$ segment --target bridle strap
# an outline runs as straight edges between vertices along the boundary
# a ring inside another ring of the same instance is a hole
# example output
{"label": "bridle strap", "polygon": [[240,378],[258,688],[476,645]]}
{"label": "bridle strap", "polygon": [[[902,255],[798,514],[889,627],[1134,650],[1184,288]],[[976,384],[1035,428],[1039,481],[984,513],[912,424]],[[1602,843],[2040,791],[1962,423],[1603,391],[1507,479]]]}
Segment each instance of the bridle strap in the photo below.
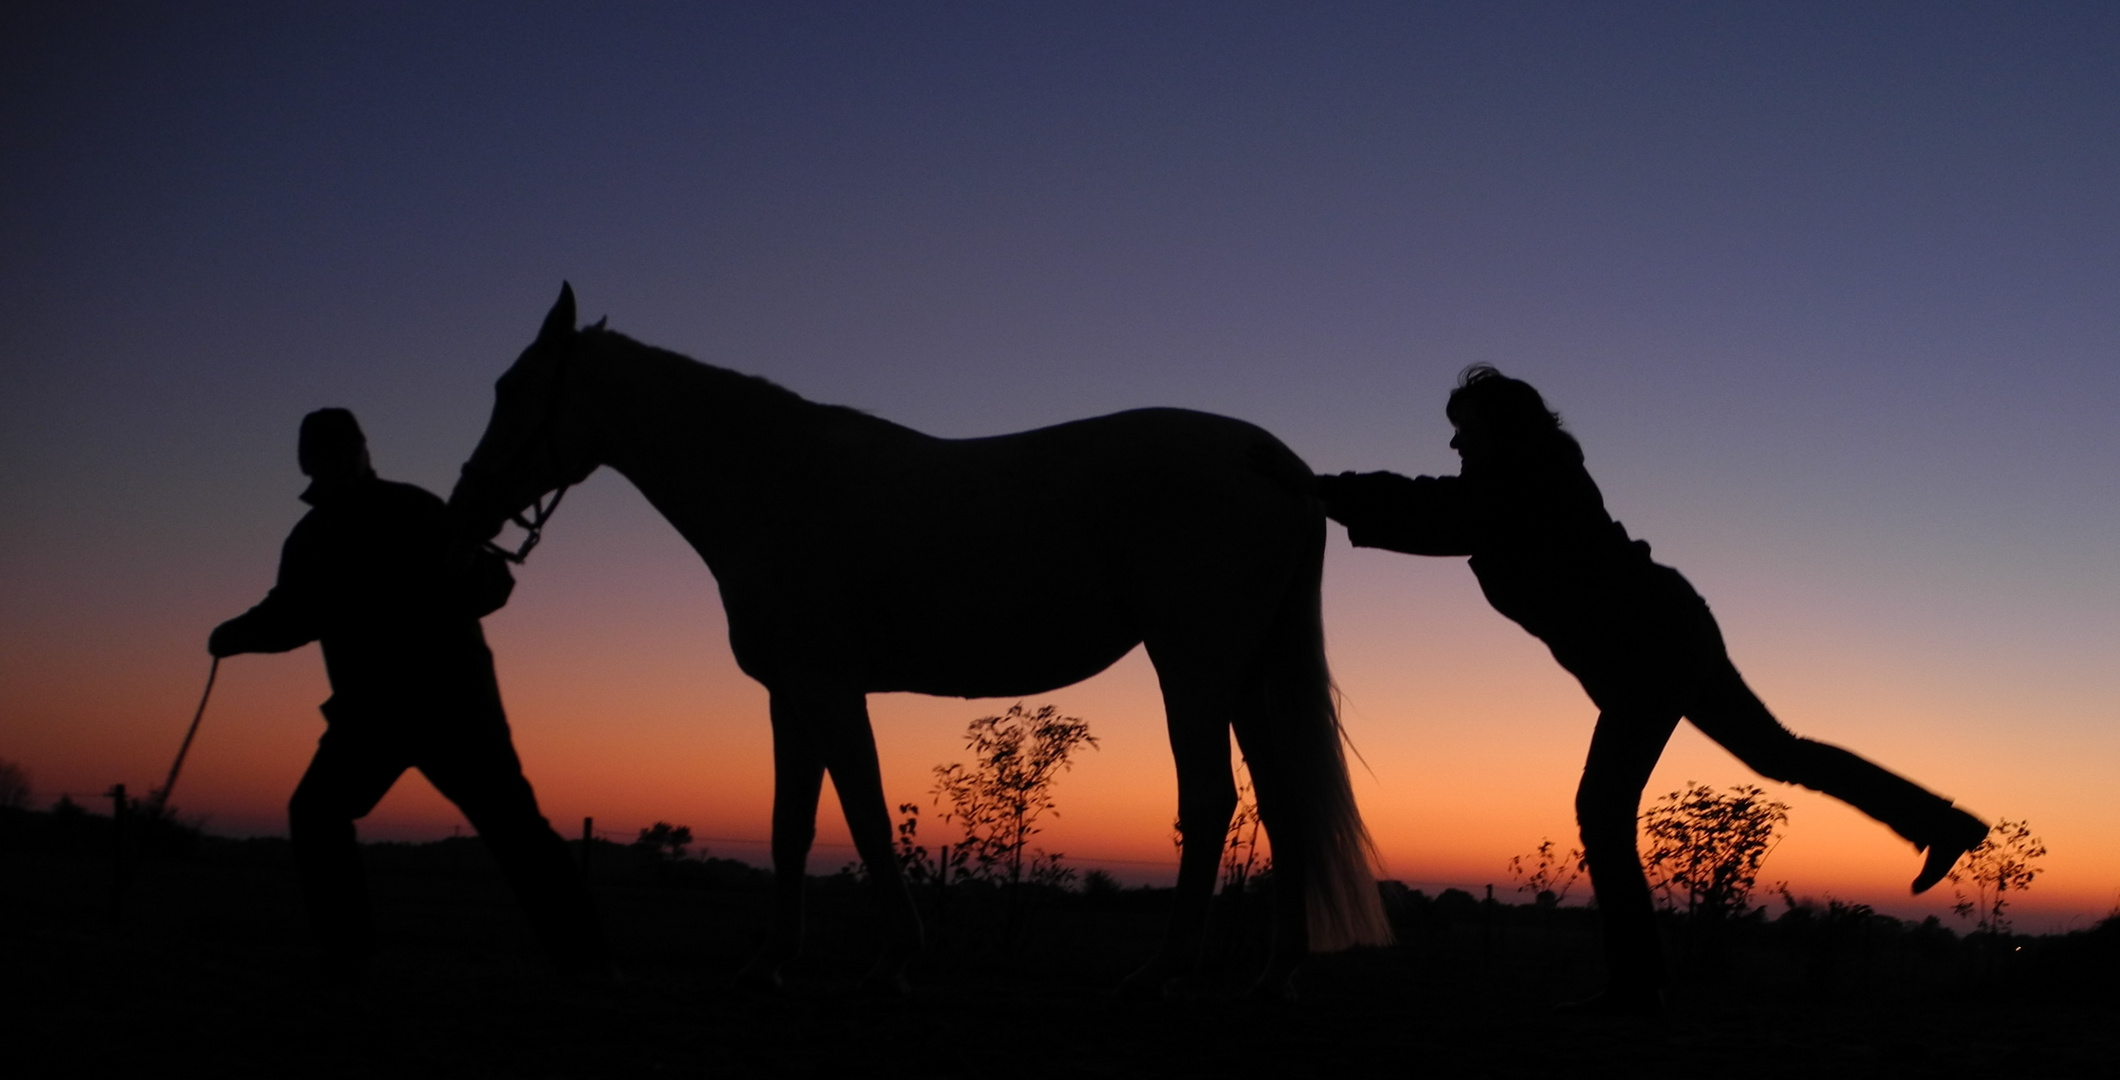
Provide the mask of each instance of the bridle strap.
{"label": "bridle strap", "polygon": [[556,510],[570,484],[563,484],[550,494],[549,501],[541,496],[524,511],[511,515],[510,520],[526,532],[519,546],[514,551],[502,546],[489,539],[484,542],[484,549],[514,564],[521,565],[540,541],[542,530]]}
{"label": "bridle strap", "polygon": [[[542,530],[556,510],[570,484],[562,484],[551,493],[548,501],[541,495],[529,507],[510,516],[509,520],[525,531],[525,536],[517,548],[511,550],[496,543],[490,538],[484,541],[484,549],[516,565],[524,564],[529,554],[540,543]],[[552,425],[554,414],[558,411],[560,378],[570,350],[562,352],[555,364],[555,373],[551,395],[545,416],[540,422],[539,432]],[[606,320],[601,319],[588,330],[600,332],[604,327]]]}

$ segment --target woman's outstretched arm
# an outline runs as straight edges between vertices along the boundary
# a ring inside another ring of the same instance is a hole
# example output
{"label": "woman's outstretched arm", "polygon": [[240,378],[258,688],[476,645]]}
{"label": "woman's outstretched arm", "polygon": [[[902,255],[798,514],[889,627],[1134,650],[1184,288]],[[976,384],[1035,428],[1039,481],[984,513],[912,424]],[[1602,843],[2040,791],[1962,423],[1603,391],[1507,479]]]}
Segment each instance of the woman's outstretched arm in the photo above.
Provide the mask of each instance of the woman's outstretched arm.
{"label": "woman's outstretched arm", "polygon": [[1411,554],[1434,556],[1472,555],[1475,511],[1463,480],[1458,477],[1407,477],[1390,472],[1346,473],[1319,476],[1317,486],[1329,516],[1347,527],[1351,544]]}

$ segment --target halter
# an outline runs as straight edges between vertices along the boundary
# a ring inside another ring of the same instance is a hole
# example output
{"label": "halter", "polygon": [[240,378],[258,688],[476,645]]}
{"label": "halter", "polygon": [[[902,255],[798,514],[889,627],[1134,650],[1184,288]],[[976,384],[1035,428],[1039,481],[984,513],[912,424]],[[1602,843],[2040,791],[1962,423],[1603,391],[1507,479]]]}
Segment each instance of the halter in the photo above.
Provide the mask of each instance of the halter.
{"label": "halter", "polygon": [[552,492],[548,502],[542,495],[524,510],[511,515],[509,520],[526,531],[524,538],[518,547],[511,550],[496,543],[490,538],[482,542],[484,549],[514,564],[521,565],[540,541],[543,528],[557,508],[569,484],[563,484]]}
{"label": "halter", "polygon": [[[483,549],[517,565],[525,564],[529,553],[540,543],[542,531],[559,505],[571,483],[563,483],[551,492],[549,501],[541,494],[524,510],[511,514],[508,520],[526,532],[519,546],[512,550],[496,543],[490,538],[483,541]],[[559,407],[559,390],[564,373],[564,365],[570,349],[563,349],[557,361],[546,412],[533,434],[540,435],[553,426],[554,418]],[[586,331],[602,331],[607,319],[600,319]]]}
{"label": "halter", "polygon": [[524,540],[512,551],[488,538],[484,549],[521,567],[538,540],[545,538],[545,522],[551,521],[551,510],[560,509],[560,498],[572,484],[560,484],[551,494],[551,501],[545,501],[543,494],[527,507],[509,514],[509,520],[524,531]]}

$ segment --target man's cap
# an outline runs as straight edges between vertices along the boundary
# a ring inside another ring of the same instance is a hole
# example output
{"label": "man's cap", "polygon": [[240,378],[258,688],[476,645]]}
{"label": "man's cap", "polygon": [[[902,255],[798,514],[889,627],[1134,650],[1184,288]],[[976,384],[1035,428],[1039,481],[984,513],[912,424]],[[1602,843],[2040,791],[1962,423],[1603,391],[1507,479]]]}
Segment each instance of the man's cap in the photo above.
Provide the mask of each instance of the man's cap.
{"label": "man's cap", "polygon": [[365,436],[353,414],[347,409],[334,407],[315,410],[304,417],[300,429],[297,454],[304,459],[326,456],[346,449],[366,447]]}

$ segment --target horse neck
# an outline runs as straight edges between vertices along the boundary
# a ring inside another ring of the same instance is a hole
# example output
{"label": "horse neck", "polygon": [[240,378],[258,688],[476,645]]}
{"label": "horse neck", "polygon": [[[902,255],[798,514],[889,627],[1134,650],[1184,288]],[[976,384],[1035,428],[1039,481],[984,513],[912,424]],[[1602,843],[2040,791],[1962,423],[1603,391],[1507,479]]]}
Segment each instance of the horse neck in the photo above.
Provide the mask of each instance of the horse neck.
{"label": "horse neck", "polygon": [[810,434],[824,409],[759,379],[707,365],[607,332],[600,332],[591,369],[596,373],[587,389],[597,414],[601,461],[628,478],[711,563],[748,524],[761,520],[783,466],[800,458],[815,441]]}

